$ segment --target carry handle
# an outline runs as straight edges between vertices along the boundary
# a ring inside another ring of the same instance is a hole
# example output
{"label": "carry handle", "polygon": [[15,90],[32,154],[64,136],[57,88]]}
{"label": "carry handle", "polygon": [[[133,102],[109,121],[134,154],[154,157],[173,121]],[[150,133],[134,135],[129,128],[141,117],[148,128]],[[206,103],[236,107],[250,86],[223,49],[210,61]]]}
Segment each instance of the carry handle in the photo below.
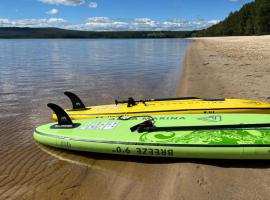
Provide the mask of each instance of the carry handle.
{"label": "carry handle", "polygon": [[150,120],[143,122],[134,126],[130,128],[131,132],[135,132],[136,131],[140,133],[145,132],[150,132],[169,131],[189,131],[208,130],[214,130],[239,129],[243,129],[262,128],[270,128],[270,123],[247,124],[237,124],[219,125],[215,125],[195,126],[181,126],[161,127],[157,127],[150,123],[147,122]]}

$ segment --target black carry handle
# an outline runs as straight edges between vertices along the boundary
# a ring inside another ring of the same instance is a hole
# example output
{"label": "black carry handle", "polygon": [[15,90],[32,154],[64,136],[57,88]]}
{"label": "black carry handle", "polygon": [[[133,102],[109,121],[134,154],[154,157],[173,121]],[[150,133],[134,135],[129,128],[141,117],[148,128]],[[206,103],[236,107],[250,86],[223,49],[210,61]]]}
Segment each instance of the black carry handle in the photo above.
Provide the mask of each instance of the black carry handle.
{"label": "black carry handle", "polygon": [[257,128],[266,128],[266,127],[270,128],[270,123],[256,124],[238,124],[222,125],[218,125],[198,126],[182,126],[162,127],[157,127],[152,124],[148,122],[149,120],[134,126],[129,129],[133,132],[136,131],[137,131],[140,133],[145,132],[149,132],[168,131],[187,131],[206,130],[216,130],[223,129],[221,130],[228,129],[238,129]]}
{"label": "black carry handle", "polygon": [[[151,127],[155,127],[153,122],[154,121],[150,119],[150,120],[145,121],[130,128],[131,132],[138,131],[139,133],[142,132],[147,132],[143,130]],[[144,131],[141,131],[142,130]]]}
{"label": "black carry handle", "polygon": [[73,110],[85,110],[87,109],[81,99],[75,94],[71,92],[67,91],[63,93],[71,100],[73,108]]}
{"label": "black carry handle", "polygon": [[[177,97],[175,98],[165,98],[151,99],[135,100],[133,100],[137,103],[153,102],[154,101],[168,101],[172,100],[170,101],[177,100],[187,100],[192,99],[190,100],[195,99],[193,100],[197,99],[199,100],[202,98],[194,97]],[[115,100],[115,104],[117,105],[118,104],[129,103],[129,100]]]}
{"label": "black carry handle", "polygon": [[58,122],[58,124],[52,126],[52,128],[72,128],[76,127],[81,124],[74,124],[71,119],[68,115],[61,107],[57,105],[52,103],[48,103],[47,106],[52,109],[57,116]]}

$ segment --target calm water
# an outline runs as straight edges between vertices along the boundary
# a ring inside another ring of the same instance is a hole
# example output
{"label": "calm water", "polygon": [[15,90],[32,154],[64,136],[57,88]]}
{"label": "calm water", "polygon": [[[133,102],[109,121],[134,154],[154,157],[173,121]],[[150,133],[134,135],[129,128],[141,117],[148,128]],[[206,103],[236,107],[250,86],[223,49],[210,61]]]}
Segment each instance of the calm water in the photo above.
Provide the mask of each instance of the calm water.
{"label": "calm water", "polygon": [[[92,104],[110,103],[117,99],[121,99],[132,96],[138,99],[148,97],[167,97],[174,96],[177,80],[179,79],[181,68],[180,68],[186,48],[190,43],[190,41],[181,39],[161,39],[157,40],[153,39],[113,40],[108,39],[102,40],[0,40],[0,112],[2,117],[7,115],[14,116],[28,112],[31,114],[31,109],[36,108],[45,106],[49,102],[64,103],[64,107],[70,104],[65,104],[63,92],[67,90],[73,91],[81,96],[87,105]],[[27,111],[22,108],[29,108]]]}
{"label": "calm water", "polygon": [[[14,199],[10,195],[17,199],[23,195],[30,195],[45,196],[51,193],[57,196],[49,199],[59,199],[59,193],[64,199],[66,193],[78,189],[76,180],[81,177],[91,177],[89,183],[82,179],[89,191],[89,186],[103,185],[102,190],[110,187],[111,182],[107,183],[101,181],[116,179],[126,166],[126,162],[116,163],[108,158],[103,158],[89,154],[67,151],[39,145],[35,142],[32,136],[34,128],[39,125],[51,121],[51,112],[45,105],[50,102],[56,103],[66,108],[71,106],[69,101],[62,93],[67,90],[73,91],[80,95],[87,105],[107,103],[112,103],[115,98],[121,99],[130,96],[137,98],[150,97],[161,97],[174,96],[176,84],[179,77],[184,53],[189,41],[178,39],[164,40],[0,40],[0,186],[0,199]],[[132,171],[142,171],[139,166],[131,166]],[[97,180],[92,178],[94,174],[103,175]],[[88,174],[85,165],[92,167]],[[93,162],[96,168],[93,174]],[[101,166],[104,171],[100,173]],[[58,192],[53,193],[51,189]]]}

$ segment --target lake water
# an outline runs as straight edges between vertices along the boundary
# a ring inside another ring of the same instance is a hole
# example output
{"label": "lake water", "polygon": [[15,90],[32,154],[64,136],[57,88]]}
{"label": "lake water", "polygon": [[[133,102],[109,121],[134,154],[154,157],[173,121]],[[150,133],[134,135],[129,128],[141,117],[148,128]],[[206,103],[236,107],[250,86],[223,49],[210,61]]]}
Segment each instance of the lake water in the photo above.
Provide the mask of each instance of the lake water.
{"label": "lake water", "polygon": [[[56,190],[64,194],[69,188],[73,188],[75,177],[85,177],[85,165],[101,166],[108,171],[101,180],[106,180],[117,175],[114,167],[120,165],[119,169],[125,168],[127,163],[120,164],[110,160],[97,162],[96,159],[100,159],[100,154],[96,157],[91,154],[86,154],[55,149],[41,145],[37,145],[32,136],[34,128],[39,125],[51,121],[52,111],[47,108],[46,104],[50,102],[58,104],[66,108],[71,106],[69,101],[62,93],[67,90],[75,92],[84,100],[86,105],[90,105],[114,102],[115,98],[124,99],[131,95],[136,98],[165,97],[175,96],[176,85],[180,76],[181,66],[186,48],[191,41],[180,39],[170,39],[150,40],[146,39],[134,40],[53,40],[0,40],[0,175],[1,190],[0,199],[9,199],[10,195],[17,199],[24,195],[33,195],[32,191],[37,191],[39,197],[49,193],[50,189],[57,187]],[[63,190],[58,188],[66,185]],[[92,184],[101,184],[102,181],[98,182]],[[80,163],[76,167],[73,163]],[[66,176],[67,171],[70,175]]]}
{"label": "lake water", "polygon": [[137,98],[154,97],[167,97],[174,96],[176,85],[180,75],[182,63],[186,47],[190,44],[190,40],[178,39],[101,39],[79,39],[73,40],[66,39],[60,40],[54,39],[50,40],[45,39],[41,40],[0,40],[0,112],[11,106],[6,112],[10,111],[17,106],[22,106],[22,103],[29,104],[35,104],[46,103],[44,100],[60,102],[64,91],[69,90],[79,94],[86,102],[86,104],[94,104],[109,103],[114,101],[114,99],[125,99],[130,96]]}

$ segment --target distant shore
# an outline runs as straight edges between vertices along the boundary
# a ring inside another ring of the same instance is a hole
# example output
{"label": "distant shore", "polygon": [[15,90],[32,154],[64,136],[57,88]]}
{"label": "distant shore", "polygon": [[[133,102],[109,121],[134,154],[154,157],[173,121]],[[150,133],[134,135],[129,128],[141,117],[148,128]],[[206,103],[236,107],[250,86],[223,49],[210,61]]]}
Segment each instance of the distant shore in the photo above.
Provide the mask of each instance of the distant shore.
{"label": "distant shore", "polygon": [[194,31],[88,31],[72,30],[56,28],[38,28],[16,27],[0,27],[0,39],[108,39],[134,39],[147,38],[151,39],[168,38],[183,38],[190,37]]}
{"label": "distant shore", "polygon": [[181,80],[178,85],[177,94],[179,96],[196,96],[208,98],[243,98],[267,101],[270,96],[270,92],[269,88],[270,84],[270,36],[248,36],[246,37],[232,37],[196,38],[191,46],[187,50],[185,58]]}
{"label": "distant shore", "polygon": [[[193,96],[215,98],[242,98],[269,101],[270,91],[270,36],[259,36],[257,37],[232,37],[206,38],[196,39],[192,45],[187,50],[181,79],[176,92],[178,96]],[[231,167],[227,168],[221,167],[215,167],[207,165],[201,165],[199,169],[204,173],[198,175],[194,175],[198,170],[189,168],[188,173],[195,177],[203,177],[203,183],[206,182],[204,187],[196,190],[196,195],[200,194],[201,199],[270,199],[269,190],[270,180],[267,175],[270,172],[269,167],[261,168],[256,160],[252,169],[245,163],[240,167]],[[190,188],[194,188],[197,184],[193,184]],[[192,194],[193,189],[186,193]]]}

